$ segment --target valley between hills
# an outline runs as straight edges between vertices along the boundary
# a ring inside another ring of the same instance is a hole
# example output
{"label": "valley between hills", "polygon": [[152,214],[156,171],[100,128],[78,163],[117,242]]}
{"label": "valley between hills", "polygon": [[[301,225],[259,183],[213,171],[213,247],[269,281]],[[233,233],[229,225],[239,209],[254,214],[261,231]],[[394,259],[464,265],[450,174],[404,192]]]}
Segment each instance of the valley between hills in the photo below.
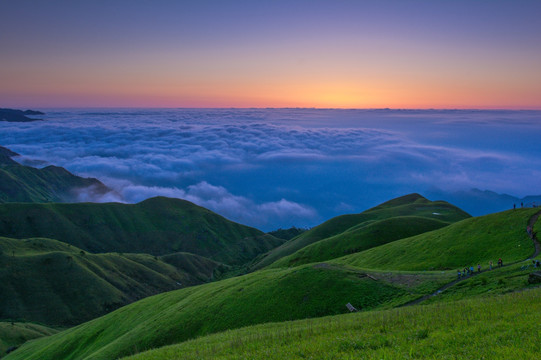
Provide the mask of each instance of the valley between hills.
{"label": "valley between hills", "polygon": [[[77,189],[90,187],[104,193],[112,191],[95,179],[83,179],[57,167],[37,169],[19,164],[15,153],[0,147],[0,174],[4,179],[0,191],[0,353],[3,359],[301,359],[412,359],[535,358],[540,352],[541,294],[539,269],[534,262],[540,259],[537,242],[539,208],[520,208],[474,218],[454,205],[411,194],[387,201],[362,213],[337,216],[311,229],[292,229],[266,233],[231,221],[185,200],[158,197],[135,204],[107,203],[75,203],[73,196]],[[474,266],[473,273],[464,274],[463,268]]]}

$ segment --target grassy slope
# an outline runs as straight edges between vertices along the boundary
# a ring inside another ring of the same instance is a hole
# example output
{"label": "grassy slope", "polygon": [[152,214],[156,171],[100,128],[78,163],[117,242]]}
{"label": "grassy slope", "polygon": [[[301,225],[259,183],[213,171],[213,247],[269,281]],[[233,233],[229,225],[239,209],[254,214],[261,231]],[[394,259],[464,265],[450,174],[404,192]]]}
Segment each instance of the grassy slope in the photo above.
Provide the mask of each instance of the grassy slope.
{"label": "grassy slope", "polygon": [[47,239],[29,239],[25,240],[0,238],[0,315],[0,319],[9,319],[30,321],[54,325],[74,325],[96,317],[144,297],[179,288],[178,282],[183,286],[197,284],[210,279],[214,269],[221,265],[211,260],[188,254],[174,254],[162,259],[150,255],[109,253],[97,255],[83,252],[79,249],[59,241]]}
{"label": "grassy slope", "polygon": [[51,202],[74,201],[76,198],[78,189],[87,188],[91,187],[93,192],[97,194],[105,194],[111,190],[98,180],[93,178],[83,178],[72,174],[66,170],[60,167],[50,166],[40,169],[21,165],[10,158],[18,154],[0,146],[0,202]]}
{"label": "grassy slope", "polygon": [[387,219],[392,217],[403,216],[416,216],[439,220],[447,223],[451,223],[457,221],[470,217],[469,215],[458,208],[448,203],[441,201],[432,202],[423,197],[418,194],[411,194],[394,199],[359,214],[342,215],[331,219],[322,224],[307,231],[278,247],[274,249],[254,263],[251,269],[258,269],[267,266],[281,258],[290,255],[303,248],[318,241],[343,233],[349,229],[356,226],[361,226],[367,222]]}
{"label": "grassy slope", "polygon": [[448,282],[453,275],[445,274],[371,274],[379,280],[368,278],[363,271],[321,264],[314,266],[304,266],[290,269],[265,270],[243,276],[150,297],[117,310],[107,315],[45,339],[29,342],[10,356],[9,359],[109,359],[223,330],[254,324],[314,317],[347,312],[345,304],[349,302],[359,308],[367,309],[397,305],[428,291],[433,291],[443,283]]}
{"label": "grassy slope", "polygon": [[536,270],[530,260],[511,265],[489,271],[485,271],[478,275],[469,278],[456,284],[439,294],[426,300],[423,304],[438,302],[445,302],[472,298],[476,298],[483,302],[487,297],[532,288],[539,287],[539,284],[528,284],[528,278],[530,273]]}
{"label": "grassy slope", "polygon": [[541,289],[528,291],[479,300],[475,299],[450,303],[344,315],[284,323],[265,324],[221,333],[140,354],[128,360],[144,360],[252,359],[453,359],[537,359],[541,351],[540,333],[541,313]]}
{"label": "grassy slope", "polygon": [[301,228],[292,227],[288,229],[280,229],[273,231],[267,233],[271,235],[281,239],[289,240],[301,234],[308,230]]}
{"label": "grassy slope", "polygon": [[0,204],[0,236],[15,238],[43,237],[56,239],[94,253],[117,252],[145,253],[159,255],[181,252],[197,254],[221,262],[231,264],[241,264],[250,260],[258,254],[265,252],[284,242],[256,229],[232,222],[208,210],[184,200],[157,197],[135,204],[108,203],[104,204],[87,203],[67,204],[26,204],[20,203]]}
{"label": "grassy slope", "polygon": [[486,266],[490,260],[496,264],[499,257],[506,263],[523,260],[533,253],[533,245],[525,231],[529,218],[535,214],[539,209],[517,209],[475,218],[466,219],[441,229],[400,240],[335,260],[338,263],[374,269],[415,270],[455,269],[480,263]]}
{"label": "grassy slope", "polygon": [[307,246],[288,256],[282,258],[270,265],[271,268],[293,266],[309,263],[323,261],[340,257],[349,254],[358,252],[390,242],[440,228],[450,224],[440,220],[416,216],[399,216],[377,221],[368,221],[353,227],[340,234],[321,240]]}
{"label": "grassy slope", "polygon": [[7,349],[14,346],[19,346],[25,342],[33,339],[54,334],[58,332],[57,330],[41,325],[31,323],[9,322],[0,322],[0,358],[4,355]]}

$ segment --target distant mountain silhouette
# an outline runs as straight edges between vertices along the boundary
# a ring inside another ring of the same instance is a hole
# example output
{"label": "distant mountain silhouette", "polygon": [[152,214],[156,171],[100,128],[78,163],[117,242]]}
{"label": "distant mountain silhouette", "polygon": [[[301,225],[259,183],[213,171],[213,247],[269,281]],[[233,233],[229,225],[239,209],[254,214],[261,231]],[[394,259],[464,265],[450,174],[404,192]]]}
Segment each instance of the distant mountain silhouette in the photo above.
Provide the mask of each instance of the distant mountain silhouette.
{"label": "distant mountain silhouette", "polygon": [[44,115],[44,113],[39,111],[31,110],[24,110],[26,111],[4,108],[0,108],[0,121],[17,122],[27,122],[38,121],[42,119],[36,119],[27,117],[26,115]]}
{"label": "distant mountain silhouette", "polygon": [[474,216],[479,216],[511,209],[515,205],[518,209],[522,205],[526,207],[531,207],[535,205],[541,205],[541,195],[531,195],[521,198],[507,194],[500,194],[492,191],[473,188],[474,189],[452,192],[448,192],[438,189],[434,189],[427,192],[427,196],[444,200],[450,202],[463,209]]}

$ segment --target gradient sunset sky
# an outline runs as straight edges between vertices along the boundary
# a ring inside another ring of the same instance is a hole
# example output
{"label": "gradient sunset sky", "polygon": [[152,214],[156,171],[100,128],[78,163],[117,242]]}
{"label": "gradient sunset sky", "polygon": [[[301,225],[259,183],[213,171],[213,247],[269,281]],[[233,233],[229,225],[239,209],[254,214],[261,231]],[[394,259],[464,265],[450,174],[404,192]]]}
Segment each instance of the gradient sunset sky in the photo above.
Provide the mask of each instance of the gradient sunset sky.
{"label": "gradient sunset sky", "polygon": [[5,0],[0,3],[0,107],[322,107],[345,108],[486,108],[541,109],[541,1],[191,1],[146,1],[138,0],[48,1]]}

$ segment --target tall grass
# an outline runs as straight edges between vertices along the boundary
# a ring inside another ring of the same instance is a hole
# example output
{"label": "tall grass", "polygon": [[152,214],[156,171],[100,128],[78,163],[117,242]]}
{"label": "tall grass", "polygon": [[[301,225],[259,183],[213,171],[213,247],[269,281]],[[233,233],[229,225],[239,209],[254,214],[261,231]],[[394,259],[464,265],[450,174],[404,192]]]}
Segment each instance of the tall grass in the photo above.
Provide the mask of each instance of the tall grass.
{"label": "tall grass", "polygon": [[541,289],[527,291],[481,299],[472,299],[448,303],[338,316],[291,322],[260,325],[220,333],[128,357],[124,360],[223,359],[441,359],[537,359],[541,351],[541,328]]}

